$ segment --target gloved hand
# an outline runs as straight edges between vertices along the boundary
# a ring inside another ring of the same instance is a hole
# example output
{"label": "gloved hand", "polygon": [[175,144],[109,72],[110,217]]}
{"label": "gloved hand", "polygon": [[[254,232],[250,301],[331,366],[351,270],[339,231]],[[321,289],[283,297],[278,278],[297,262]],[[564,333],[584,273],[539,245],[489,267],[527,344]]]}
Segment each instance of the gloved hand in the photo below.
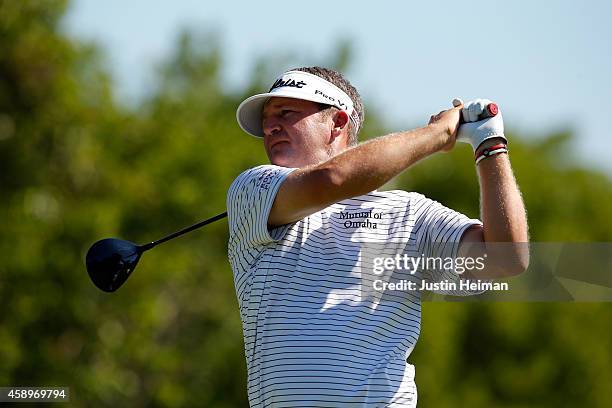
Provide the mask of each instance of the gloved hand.
{"label": "gloved hand", "polygon": [[[487,118],[483,120],[478,120],[478,116],[483,112],[488,104],[493,102],[487,99],[476,99],[465,104],[461,112],[464,122],[460,126],[457,133],[457,141],[471,144],[475,152],[485,140],[498,137],[507,142],[504,132],[503,118],[500,109],[495,116]],[[460,99],[456,98],[453,102],[453,106],[458,106],[462,103]]]}

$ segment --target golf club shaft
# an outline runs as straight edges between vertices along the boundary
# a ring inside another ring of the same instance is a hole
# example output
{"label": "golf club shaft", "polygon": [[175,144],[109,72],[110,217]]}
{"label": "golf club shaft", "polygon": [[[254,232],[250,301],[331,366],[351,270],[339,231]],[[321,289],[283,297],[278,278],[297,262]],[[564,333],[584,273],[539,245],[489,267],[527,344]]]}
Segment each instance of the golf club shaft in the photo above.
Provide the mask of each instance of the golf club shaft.
{"label": "golf club shaft", "polygon": [[139,249],[141,253],[150,249],[160,244],[194,230],[211,223],[224,218],[227,216],[227,211],[217,215],[176,232],[169,235],[160,239],[140,246]]}

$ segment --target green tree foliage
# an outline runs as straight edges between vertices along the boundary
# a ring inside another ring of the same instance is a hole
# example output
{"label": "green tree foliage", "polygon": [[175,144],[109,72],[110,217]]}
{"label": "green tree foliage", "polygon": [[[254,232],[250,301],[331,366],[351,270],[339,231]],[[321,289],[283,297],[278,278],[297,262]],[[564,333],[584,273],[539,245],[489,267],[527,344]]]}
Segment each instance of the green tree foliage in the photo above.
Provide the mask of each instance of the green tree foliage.
{"label": "green tree foliage", "polygon": [[[226,257],[227,228],[225,220],[145,254],[134,276],[115,294],[100,293],[89,281],[82,260],[91,242],[112,235],[143,243],[224,210],[226,189],[241,170],[267,161],[259,141],[243,134],[235,123],[235,108],[244,96],[267,85],[274,65],[259,63],[243,93],[227,93],[219,83],[224,61],[215,36],[181,35],[174,52],[160,70],[158,86],[134,110],[120,106],[113,97],[112,82],[96,47],[67,38],[58,28],[68,3],[56,0],[0,1],[0,286],[0,385],[70,385],[74,406],[180,407],[185,406],[246,407],[246,374],[241,327],[231,272]],[[612,366],[607,349],[612,339],[609,304],[425,304],[422,337],[413,355],[422,407],[485,406],[609,406]],[[528,207],[533,240],[610,241],[612,222],[608,216],[612,197],[612,183],[604,175],[569,164],[569,134],[557,134],[533,143],[511,134],[512,161]],[[468,148],[462,147],[426,160],[396,179],[389,187],[415,189],[472,216],[478,216],[478,186]],[[370,108],[364,132],[366,137],[382,134],[385,126]],[[350,44],[339,45],[339,57],[328,65],[346,67],[350,59]]]}

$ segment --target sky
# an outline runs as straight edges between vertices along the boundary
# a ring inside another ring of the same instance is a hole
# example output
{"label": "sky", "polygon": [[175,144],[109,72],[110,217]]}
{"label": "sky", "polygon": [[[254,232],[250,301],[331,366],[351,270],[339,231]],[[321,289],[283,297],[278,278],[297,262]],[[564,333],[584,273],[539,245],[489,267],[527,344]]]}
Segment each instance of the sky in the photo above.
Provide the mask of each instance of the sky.
{"label": "sky", "polygon": [[98,43],[105,52],[107,63],[115,79],[119,98],[129,103],[136,101],[153,88],[155,67],[170,54],[182,29],[189,28],[218,34],[223,48],[224,67],[223,82],[228,91],[243,87],[258,58],[268,55],[294,55],[287,66],[279,66],[278,73],[297,65],[319,65],[331,60],[340,40],[351,41],[355,54],[346,76],[360,91],[367,107],[374,106],[393,131],[425,125],[430,115],[449,107],[455,95],[467,100],[486,97],[499,103],[507,130],[529,137],[539,137],[558,130],[572,129],[576,136],[573,148],[584,164],[603,170],[612,176],[610,129],[605,119],[612,115],[612,25],[607,21],[612,14],[612,1],[453,1],[419,2],[380,0],[376,2],[331,2],[315,0],[304,2],[261,1],[257,2],[177,0],[168,1],[154,0],[73,0],[64,23],[65,31],[74,37]]}

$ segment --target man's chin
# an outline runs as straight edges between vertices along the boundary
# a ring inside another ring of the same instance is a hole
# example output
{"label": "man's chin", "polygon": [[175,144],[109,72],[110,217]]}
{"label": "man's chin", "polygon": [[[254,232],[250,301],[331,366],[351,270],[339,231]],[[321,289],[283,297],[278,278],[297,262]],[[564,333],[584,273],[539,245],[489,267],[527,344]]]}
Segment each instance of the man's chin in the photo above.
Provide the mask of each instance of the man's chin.
{"label": "man's chin", "polygon": [[280,159],[276,159],[269,161],[274,165],[284,167],[297,167],[293,165],[292,166],[292,161],[288,160],[285,158],[278,158]]}
{"label": "man's chin", "polygon": [[272,154],[271,157],[269,155],[270,162],[271,164],[283,167],[300,167],[296,165],[296,160],[290,154],[276,153],[277,154]]}

